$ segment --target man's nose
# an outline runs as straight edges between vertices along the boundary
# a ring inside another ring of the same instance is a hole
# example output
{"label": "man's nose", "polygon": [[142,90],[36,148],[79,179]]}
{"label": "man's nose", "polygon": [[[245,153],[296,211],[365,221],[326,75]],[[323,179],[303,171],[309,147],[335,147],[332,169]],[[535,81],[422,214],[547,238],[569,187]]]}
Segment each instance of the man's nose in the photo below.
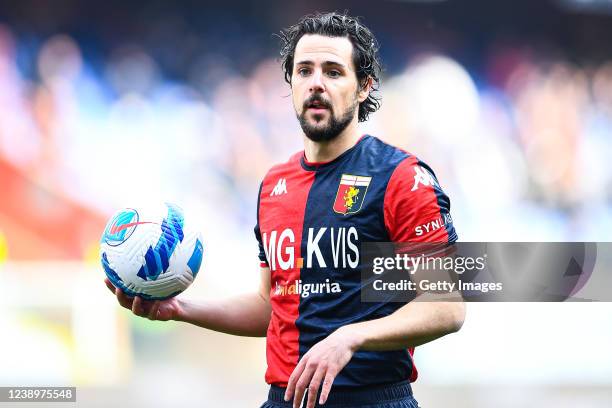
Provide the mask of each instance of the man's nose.
{"label": "man's nose", "polygon": [[322,72],[315,70],[311,77],[311,81],[309,89],[311,93],[320,93],[325,92],[325,86],[323,82],[323,77]]}

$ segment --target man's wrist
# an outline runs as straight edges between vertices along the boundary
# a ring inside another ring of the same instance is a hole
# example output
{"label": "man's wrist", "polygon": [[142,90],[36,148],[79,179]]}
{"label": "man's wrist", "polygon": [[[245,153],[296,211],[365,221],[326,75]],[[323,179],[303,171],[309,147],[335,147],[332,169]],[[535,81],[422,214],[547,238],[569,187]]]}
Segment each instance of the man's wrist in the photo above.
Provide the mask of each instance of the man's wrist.
{"label": "man's wrist", "polygon": [[339,334],[347,339],[349,348],[354,352],[358,351],[362,347],[366,340],[365,334],[358,324],[351,324],[342,327],[338,329]]}
{"label": "man's wrist", "polygon": [[186,311],[185,313],[186,308],[186,304],[184,300],[180,299],[176,299],[177,303],[177,308],[175,313],[171,320],[183,322],[187,321],[186,320]]}

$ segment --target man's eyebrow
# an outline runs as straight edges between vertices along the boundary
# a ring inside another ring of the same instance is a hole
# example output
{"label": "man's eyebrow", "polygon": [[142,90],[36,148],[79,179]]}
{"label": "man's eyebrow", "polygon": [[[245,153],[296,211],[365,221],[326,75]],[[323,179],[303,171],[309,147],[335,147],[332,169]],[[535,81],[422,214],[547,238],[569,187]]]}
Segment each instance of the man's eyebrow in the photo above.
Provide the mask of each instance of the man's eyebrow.
{"label": "man's eyebrow", "polygon": [[[345,64],[342,63],[337,61],[332,61],[328,60],[330,61],[325,61],[321,64],[325,66],[329,66],[331,65],[345,68]],[[314,65],[314,62],[310,60],[303,60],[295,63],[295,65],[306,65],[311,66],[309,65]]]}
{"label": "man's eyebrow", "polygon": [[[336,61],[323,61],[323,66],[333,66],[341,68],[347,68],[345,67],[347,66],[340,62]],[[309,60],[303,60],[295,63],[295,66],[311,66],[315,63]]]}
{"label": "man's eyebrow", "polygon": [[345,67],[345,64],[341,63],[343,62],[333,61],[326,61],[322,64],[324,65],[328,65],[337,66],[343,68]]}

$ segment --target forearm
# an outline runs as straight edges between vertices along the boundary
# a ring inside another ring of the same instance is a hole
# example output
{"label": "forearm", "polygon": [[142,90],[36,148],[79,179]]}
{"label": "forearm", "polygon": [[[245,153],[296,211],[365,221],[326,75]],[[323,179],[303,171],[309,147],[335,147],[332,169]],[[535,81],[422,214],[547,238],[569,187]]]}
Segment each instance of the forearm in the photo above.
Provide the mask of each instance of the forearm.
{"label": "forearm", "polygon": [[369,321],[354,324],[346,326],[341,329],[349,332],[354,344],[353,349],[358,350],[383,351],[401,349],[418,346],[429,342],[448,334],[458,331],[463,323],[465,315],[465,306],[463,302],[422,302],[412,301],[389,316]]}
{"label": "forearm", "polygon": [[211,330],[239,336],[260,337],[265,337],[269,323],[271,310],[269,302],[258,293],[252,293],[221,300],[208,301],[195,303],[190,301],[181,300],[179,313],[175,320],[187,322]]}

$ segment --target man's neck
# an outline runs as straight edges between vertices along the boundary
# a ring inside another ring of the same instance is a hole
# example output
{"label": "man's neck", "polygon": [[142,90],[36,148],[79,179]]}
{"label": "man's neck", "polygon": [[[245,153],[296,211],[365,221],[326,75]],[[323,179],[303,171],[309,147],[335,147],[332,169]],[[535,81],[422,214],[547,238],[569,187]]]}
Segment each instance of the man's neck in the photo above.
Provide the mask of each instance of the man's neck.
{"label": "man's neck", "polygon": [[351,122],[343,132],[331,141],[317,142],[310,140],[304,135],[305,157],[308,162],[316,163],[321,162],[328,162],[333,160],[352,147],[357,143],[361,135],[358,131],[356,121],[355,122]]}

